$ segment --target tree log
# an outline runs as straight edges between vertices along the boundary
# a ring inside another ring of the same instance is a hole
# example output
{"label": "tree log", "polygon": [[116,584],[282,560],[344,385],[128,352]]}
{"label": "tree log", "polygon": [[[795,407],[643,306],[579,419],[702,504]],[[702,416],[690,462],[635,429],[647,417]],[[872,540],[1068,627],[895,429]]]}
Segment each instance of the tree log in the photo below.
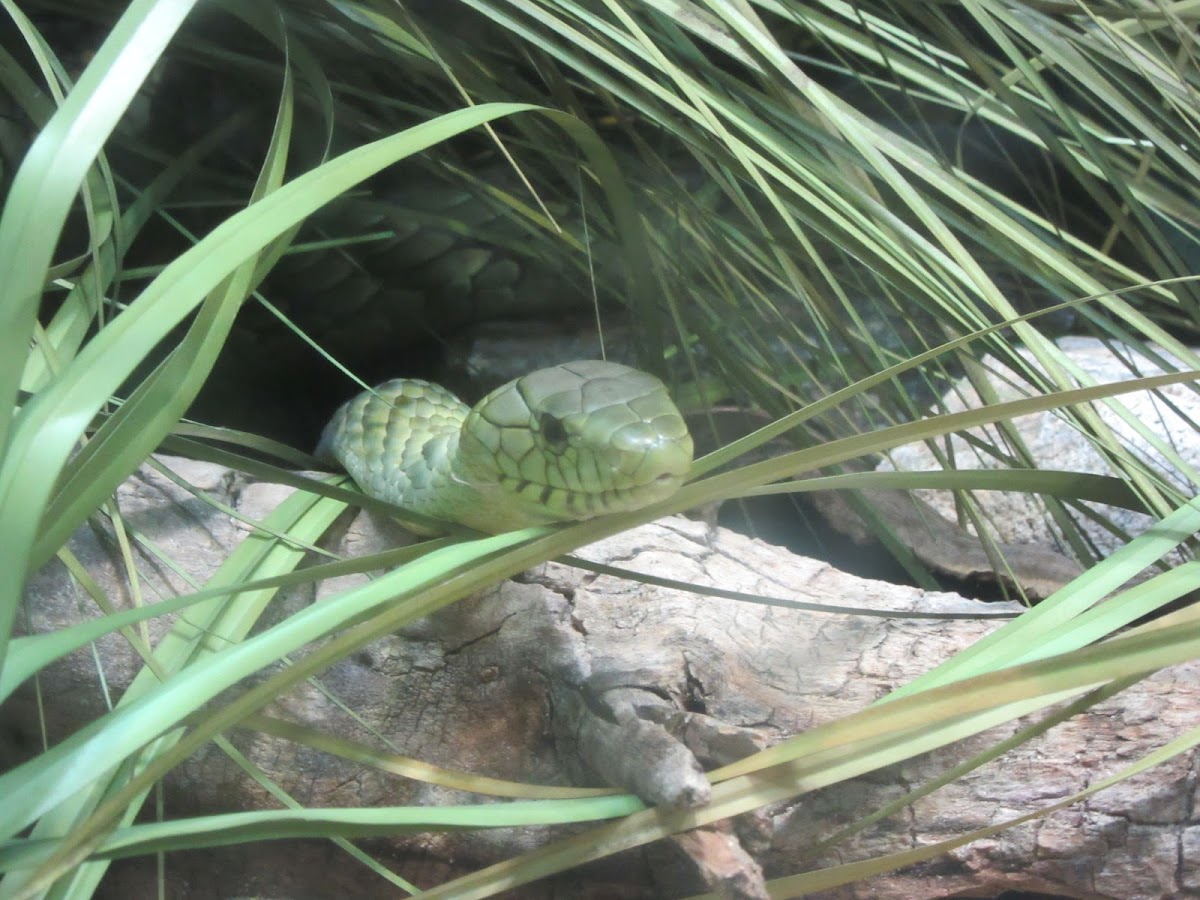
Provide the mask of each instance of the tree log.
{"label": "tree log", "polygon": [[[358,714],[354,719],[311,683],[275,702],[268,715],[435,763],[498,778],[553,784],[615,782],[657,804],[702,805],[708,788],[696,763],[707,769],[865,707],[998,627],[996,620],[879,618],[758,605],[648,585],[553,562],[452,606],[341,661],[320,678],[321,686]],[[762,879],[930,844],[1047,806],[1171,739],[1200,721],[1200,665],[1168,668],[812,860],[807,853],[824,837],[1017,729],[1017,722],[917,759],[780,804],[728,825],[629,853],[511,896],[550,897],[566,883],[571,897],[673,897],[715,886],[728,896],[763,897]],[[1200,894],[1200,827],[1192,823],[1196,757],[1186,754],[1077,805],[945,856],[825,896],[895,898],[995,895],[1010,889],[1070,897],[1174,897]],[[861,579],[732,532],[676,516],[618,535],[580,551],[589,560],[692,583],[818,604],[921,613],[1016,611],[1013,607]],[[168,895],[178,898],[264,893],[287,897],[395,896],[395,889],[322,842],[294,842],[270,847],[224,848],[167,855]],[[409,781],[253,730],[229,735],[240,749],[302,804],[323,806],[481,802],[481,798]],[[245,529],[146,466],[122,487],[118,501],[129,525],[169,552],[195,580],[204,581],[244,536]],[[549,841],[563,829],[526,829],[399,836],[366,842],[371,852],[417,883],[429,885]],[[174,772],[164,787],[168,817],[278,805],[212,745]],[[49,743],[58,741],[105,710],[91,651],[79,651],[42,673],[39,682]],[[24,619],[31,632],[58,629],[93,614],[60,562],[50,563],[29,585]],[[222,502],[260,518],[289,492],[214,466],[164,456],[163,462]],[[128,602],[129,590],[112,534],[89,526],[72,537],[71,548],[116,603]],[[42,745],[34,690],[29,684],[3,707],[3,762],[10,765]],[[393,545],[396,529],[362,514],[331,537],[331,547],[350,556]],[[97,644],[109,691],[117,698],[140,664],[122,637],[110,636]],[[115,863],[104,886],[105,896],[138,896],[154,881],[154,860]],[[280,593],[271,610],[272,622],[351,585],[359,576]],[[146,600],[189,590],[177,575],[149,556],[140,559]],[[156,621],[150,630],[157,638],[170,623]]]}

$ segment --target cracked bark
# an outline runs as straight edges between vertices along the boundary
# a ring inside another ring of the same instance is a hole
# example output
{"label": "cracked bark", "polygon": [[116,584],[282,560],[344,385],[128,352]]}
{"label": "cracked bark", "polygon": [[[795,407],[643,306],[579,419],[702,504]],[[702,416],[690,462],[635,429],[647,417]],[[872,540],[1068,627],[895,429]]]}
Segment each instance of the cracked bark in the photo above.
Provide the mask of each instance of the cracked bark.
{"label": "cracked bark", "polygon": [[[500,778],[546,783],[599,783],[598,771],[657,802],[688,805],[705,799],[695,764],[710,768],[861,708],[990,631],[995,622],[880,619],[758,606],[649,586],[552,563],[389,636],[325,672],[320,683],[360,715],[364,727],[309,684],[278,700],[270,714],[376,746],[385,738],[399,752],[436,764]],[[761,897],[762,879],[927,844],[1022,814],[1074,792],[1200,721],[1200,666],[1168,669],[983,769],[927,797],[833,851],[819,851],[821,839],[1012,731],[1015,725],[697,834],[596,864],[559,882],[528,887],[521,897],[674,897],[709,887],[731,897]],[[1077,806],[943,857],[827,896],[845,897],[988,896],[1007,890],[1042,891],[1068,897],[1200,896],[1200,826],[1194,825],[1195,755],[1185,755]],[[615,537],[580,553],[592,560],[722,588],[819,603],[908,612],[977,612],[979,605],[959,597],[859,579],[736,534],[675,517]],[[170,895],[392,896],[395,889],[327,854],[323,844],[291,844],[173,854],[167,858]],[[319,806],[479,802],[481,798],[389,776],[261,733],[239,730],[234,743],[299,800]],[[204,580],[245,534],[230,520],[147,469],[122,487],[120,506],[132,525],[166,548],[196,578]],[[418,883],[429,884],[546,842],[562,829],[508,829],[489,832],[411,835],[369,842],[372,852]],[[272,799],[211,748],[174,772],[164,791],[169,816],[274,806]],[[102,696],[86,651],[45,672],[41,682],[52,744],[101,712]],[[259,518],[286,495],[284,488],[237,479],[216,467],[167,458],[170,466],[222,499]],[[28,592],[27,619],[41,632],[80,620],[76,596],[62,567],[53,562],[36,579]],[[104,536],[83,529],[71,547],[116,600],[126,596],[120,559]],[[3,708],[6,763],[39,744],[35,698],[30,688]],[[362,517],[341,534],[338,550],[352,555],[394,545],[396,532]],[[140,896],[154,883],[154,865],[135,861],[116,864],[105,886],[106,896]],[[137,660],[118,636],[98,642],[109,684],[118,693],[136,670]],[[275,618],[348,587],[353,578],[281,595],[271,612]],[[147,560],[147,589],[182,589],[175,574]],[[644,735],[649,763],[626,751]]]}

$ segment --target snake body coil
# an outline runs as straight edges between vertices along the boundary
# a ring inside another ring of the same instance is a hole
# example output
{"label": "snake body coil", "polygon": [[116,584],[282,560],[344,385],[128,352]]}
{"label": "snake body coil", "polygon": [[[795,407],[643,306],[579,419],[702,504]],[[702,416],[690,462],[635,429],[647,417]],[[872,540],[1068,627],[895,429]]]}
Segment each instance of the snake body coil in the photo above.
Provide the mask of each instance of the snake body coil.
{"label": "snake body coil", "polygon": [[432,517],[492,532],[635,509],[670,496],[679,488],[692,461],[692,441],[684,421],[662,382],[653,376],[619,364],[591,360],[544,368],[501,386],[471,409],[443,387],[415,379],[394,379],[343,404],[325,428],[316,456],[341,463],[365,493]]}

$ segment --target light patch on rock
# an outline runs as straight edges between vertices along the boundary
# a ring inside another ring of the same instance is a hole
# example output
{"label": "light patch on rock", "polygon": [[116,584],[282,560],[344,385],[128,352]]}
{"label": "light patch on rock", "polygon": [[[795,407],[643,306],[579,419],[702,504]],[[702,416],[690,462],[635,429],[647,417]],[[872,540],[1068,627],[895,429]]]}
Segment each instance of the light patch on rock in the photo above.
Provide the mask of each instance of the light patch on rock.
{"label": "light patch on rock", "polygon": [[[1157,439],[1158,447],[1144,437],[1129,421],[1105,402],[1094,404],[1101,418],[1117,437],[1123,447],[1158,477],[1191,496],[1198,488],[1172,456],[1200,472],[1200,442],[1195,423],[1200,422],[1200,398],[1193,384],[1187,383],[1119,395],[1129,417],[1145,426]],[[1091,440],[1070,425],[1059,411],[1050,411],[1019,417],[1012,422],[1039,468],[1109,475],[1117,473]],[[972,493],[1000,541],[1033,544],[1070,553],[1038,494],[978,490]],[[1094,338],[1064,338],[1057,343],[1071,362],[1094,383],[1122,381],[1169,371],[1124,345],[1104,343]],[[1000,402],[1038,395],[1030,382],[990,355],[981,360]],[[979,450],[957,434],[942,443],[942,450],[958,469],[999,469],[1006,464]],[[942,468],[927,445],[923,443],[899,447],[879,466],[880,470],[930,471]],[[1134,537],[1146,530],[1155,520],[1146,514],[1100,504],[1087,504]],[[1103,557],[1123,546],[1124,540],[1090,519],[1075,512],[1075,519]],[[943,398],[946,411],[955,412],[982,407],[985,403],[966,379],[962,379]],[[958,520],[953,493],[941,490],[924,490],[917,493],[949,520]],[[1000,447],[1006,446],[997,427],[989,426],[970,430],[971,436]],[[1163,350],[1156,350],[1169,366],[1183,370],[1189,366]],[[1044,371],[1028,349],[1018,351],[1033,369]]]}

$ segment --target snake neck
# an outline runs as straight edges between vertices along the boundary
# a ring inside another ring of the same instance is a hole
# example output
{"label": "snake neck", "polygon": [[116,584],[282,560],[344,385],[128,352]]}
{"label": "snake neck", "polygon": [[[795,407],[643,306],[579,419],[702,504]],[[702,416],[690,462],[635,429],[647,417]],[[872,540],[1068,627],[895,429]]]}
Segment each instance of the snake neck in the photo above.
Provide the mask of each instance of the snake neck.
{"label": "snake neck", "polygon": [[463,428],[447,441],[448,476],[445,480],[451,487],[439,501],[445,508],[443,517],[485,532],[494,533],[550,523],[558,519],[542,507],[519,507],[510,488],[502,483],[494,457],[489,449],[464,434],[471,427],[464,421]]}

